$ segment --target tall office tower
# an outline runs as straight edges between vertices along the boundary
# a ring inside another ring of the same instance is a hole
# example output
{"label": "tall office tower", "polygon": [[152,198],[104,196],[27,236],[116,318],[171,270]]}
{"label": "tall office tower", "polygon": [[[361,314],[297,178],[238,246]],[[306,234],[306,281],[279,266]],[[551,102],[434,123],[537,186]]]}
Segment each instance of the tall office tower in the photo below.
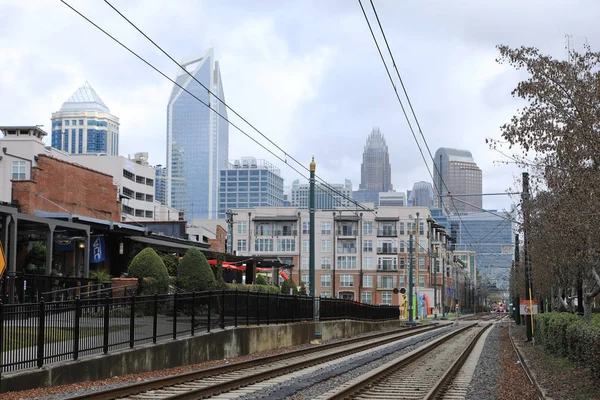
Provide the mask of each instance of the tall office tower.
{"label": "tall office tower", "polygon": [[76,92],[64,103],[59,111],[52,113],[52,132],[51,145],[55,148],[73,154],[104,153],[113,156],[119,155],[119,118],[111,114],[109,109],[87,81],[82,87],[78,88]]}
{"label": "tall office tower", "polygon": [[[446,209],[451,213],[457,212],[480,211],[482,204],[482,172],[474,161],[471,152],[466,150],[462,150],[447,148],[440,148],[435,152],[434,187],[435,205],[440,208]],[[448,197],[449,193],[456,197]]]}
{"label": "tall office tower", "polygon": [[219,196],[219,219],[225,219],[228,210],[269,206],[279,207],[284,206],[284,194],[283,179],[278,168],[264,160],[258,160],[253,157],[244,157],[239,160],[236,160],[229,164],[227,169],[220,170]]}
{"label": "tall office tower", "polygon": [[431,208],[434,204],[434,193],[432,183],[422,181],[414,183],[412,190],[409,191],[408,204],[410,206],[421,206]]}
{"label": "tall office tower", "polygon": [[167,172],[166,168],[161,165],[158,165],[154,167],[155,169],[155,200],[161,203],[166,205],[167,193],[166,195],[167,183]]}
{"label": "tall office tower", "polygon": [[[352,199],[352,184],[350,180],[346,179],[344,184],[332,184],[328,183],[327,186],[320,183],[316,183],[315,190],[315,208],[321,210],[329,210],[337,208],[345,208],[353,206]],[[292,182],[291,195],[291,206],[303,209],[309,209],[309,195],[310,187],[308,183],[301,183],[298,179]]]}
{"label": "tall office tower", "polygon": [[[187,92],[175,85],[171,93],[167,108],[167,201],[170,206],[183,211],[187,220],[195,219],[216,219],[218,211],[218,194],[219,170],[228,168],[228,124],[217,113],[227,117],[227,109],[218,99],[225,101],[219,65],[214,59],[213,49],[209,49],[204,55],[181,63],[195,79],[183,71],[178,75],[176,80]],[[200,82],[214,94],[213,96],[197,82]],[[210,109],[198,100],[210,105]]]}
{"label": "tall office tower", "polygon": [[359,190],[375,190],[381,192],[387,192],[393,189],[391,182],[391,168],[388,149],[385,139],[378,128],[373,128],[371,133],[368,138],[364,148],[363,161],[361,167],[361,182],[359,186]]}

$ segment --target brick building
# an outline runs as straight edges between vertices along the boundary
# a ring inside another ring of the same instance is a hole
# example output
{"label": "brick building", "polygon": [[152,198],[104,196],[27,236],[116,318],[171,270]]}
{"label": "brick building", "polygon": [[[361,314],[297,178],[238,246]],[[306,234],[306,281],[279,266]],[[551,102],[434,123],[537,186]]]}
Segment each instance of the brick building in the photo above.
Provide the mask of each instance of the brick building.
{"label": "brick building", "polygon": [[63,212],[111,221],[121,221],[120,206],[117,196],[118,188],[114,185],[112,176],[40,153],[37,157],[37,165],[31,167],[29,180],[12,180],[12,200],[17,203],[22,213],[33,215],[35,210],[50,212]]}

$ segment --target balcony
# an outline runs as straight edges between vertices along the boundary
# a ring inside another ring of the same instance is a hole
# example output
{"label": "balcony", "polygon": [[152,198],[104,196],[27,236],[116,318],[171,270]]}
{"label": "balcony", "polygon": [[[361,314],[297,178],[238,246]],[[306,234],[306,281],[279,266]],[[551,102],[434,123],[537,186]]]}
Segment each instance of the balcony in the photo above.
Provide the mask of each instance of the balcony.
{"label": "balcony", "polygon": [[397,231],[396,229],[390,229],[378,229],[377,232],[377,236],[380,237],[396,237],[398,236]]}
{"label": "balcony", "polygon": [[377,271],[379,271],[386,272],[384,271],[393,272],[398,272],[397,265],[393,265],[385,263],[379,263],[377,266]]}
{"label": "balcony", "polygon": [[380,254],[384,254],[397,255],[398,253],[398,248],[390,245],[391,246],[385,246],[385,245],[381,247],[377,247],[377,253]]}
{"label": "balcony", "polygon": [[359,230],[350,228],[342,227],[343,228],[338,228],[336,231],[337,236],[340,237],[355,237],[358,235],[358,231]]}
{"label": "balcony", "polygon": [[339,254],[356,254],[357,250],[355,247],[351,248],[347,247],[337,247],[337,248],[336,252]]}
{"label": "balcony", "polygon": [[297,236],[297,230],[268,230],[265,229],[261,230],[255,230],[255,236],[271,236],[271,237],[275,236],[292,237]]}

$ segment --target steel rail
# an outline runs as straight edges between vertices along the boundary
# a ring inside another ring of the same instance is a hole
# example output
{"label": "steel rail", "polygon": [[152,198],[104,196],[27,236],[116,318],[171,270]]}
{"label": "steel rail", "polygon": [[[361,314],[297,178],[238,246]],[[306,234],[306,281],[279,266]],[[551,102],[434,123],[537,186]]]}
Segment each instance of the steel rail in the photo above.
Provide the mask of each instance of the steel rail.
{"label": "steel rail", "polygon": [[274,362],[350,345],[375,339],[389,337],[376,342],[367,344],[347,350],[298,363],[289,365],[283,368],[270,370],[266,373],[257,374],[243,380],[239,379],[197,390],[190,391],[177,396],[169,397],[175,399],[196,399],[206,396],[211,388],[210,393],[214,394],[238,388],[258,381],[275,377],[293,370],[297,370],[321,362],[364,350],[370,347],[381,345],[413,336],[418,334],[435,330],[448,325],[444,324],[437,324],[432,326],[404,328],[353,339],[267,356],[221,366],[213,367],[174,376],[166,377],[86,394],[68,398],[68,400],[109,400],[126,397],[153,390],[158,390],[204,378],[212,377]]}

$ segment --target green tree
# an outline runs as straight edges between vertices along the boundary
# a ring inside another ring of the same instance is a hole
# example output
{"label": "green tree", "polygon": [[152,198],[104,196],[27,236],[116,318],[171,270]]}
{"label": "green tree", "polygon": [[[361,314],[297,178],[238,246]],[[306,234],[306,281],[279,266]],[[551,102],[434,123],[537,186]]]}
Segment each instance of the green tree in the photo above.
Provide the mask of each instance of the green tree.
{"label": "green tree", "polygon": [[283,281],[281,288],[281,293],[284,294],[290,294],[290,289],[292,290],[292,294],[297,295],[298,291],[297,287],[294,281],[291,278]]}
{"label": "green tree", "polygon": [[178,259],[176,255],[166,253],[168,254],[162,254],[161,257],[165,265],[170,276],[177,276],[177,269]]}
{"label": "green tree", "polygon": [[28,264],[33,264],[36,268],[36,273],[41,274],[46,273],[46,255],[47,249],[45,245],[40,242],[34,242],[32,248],[28,254]]}
{"label": "green tree", "polygon": [[128,275],[142,280],[141,285],[141,294],[147,294],[165,293],[168,291],[169,281],[168,271],[161,258],[152,248],[148,247],[138,253],[133,259],[128,268]]}
{"label": "green tree", "polygon": [[178,269],[178,286],[183,290],[187,292],[196,291],[205,291],[214,288],[215,282],[215,278],[206,258],[202,252],[196,248],[193,247],[188,250],[179,264]]}
{"label": "green tree", "polygon": [[257,275],[256,277],[256,281],[254,283],[257,285],[268,285],[268,283],[264,276],[262,275]]}

